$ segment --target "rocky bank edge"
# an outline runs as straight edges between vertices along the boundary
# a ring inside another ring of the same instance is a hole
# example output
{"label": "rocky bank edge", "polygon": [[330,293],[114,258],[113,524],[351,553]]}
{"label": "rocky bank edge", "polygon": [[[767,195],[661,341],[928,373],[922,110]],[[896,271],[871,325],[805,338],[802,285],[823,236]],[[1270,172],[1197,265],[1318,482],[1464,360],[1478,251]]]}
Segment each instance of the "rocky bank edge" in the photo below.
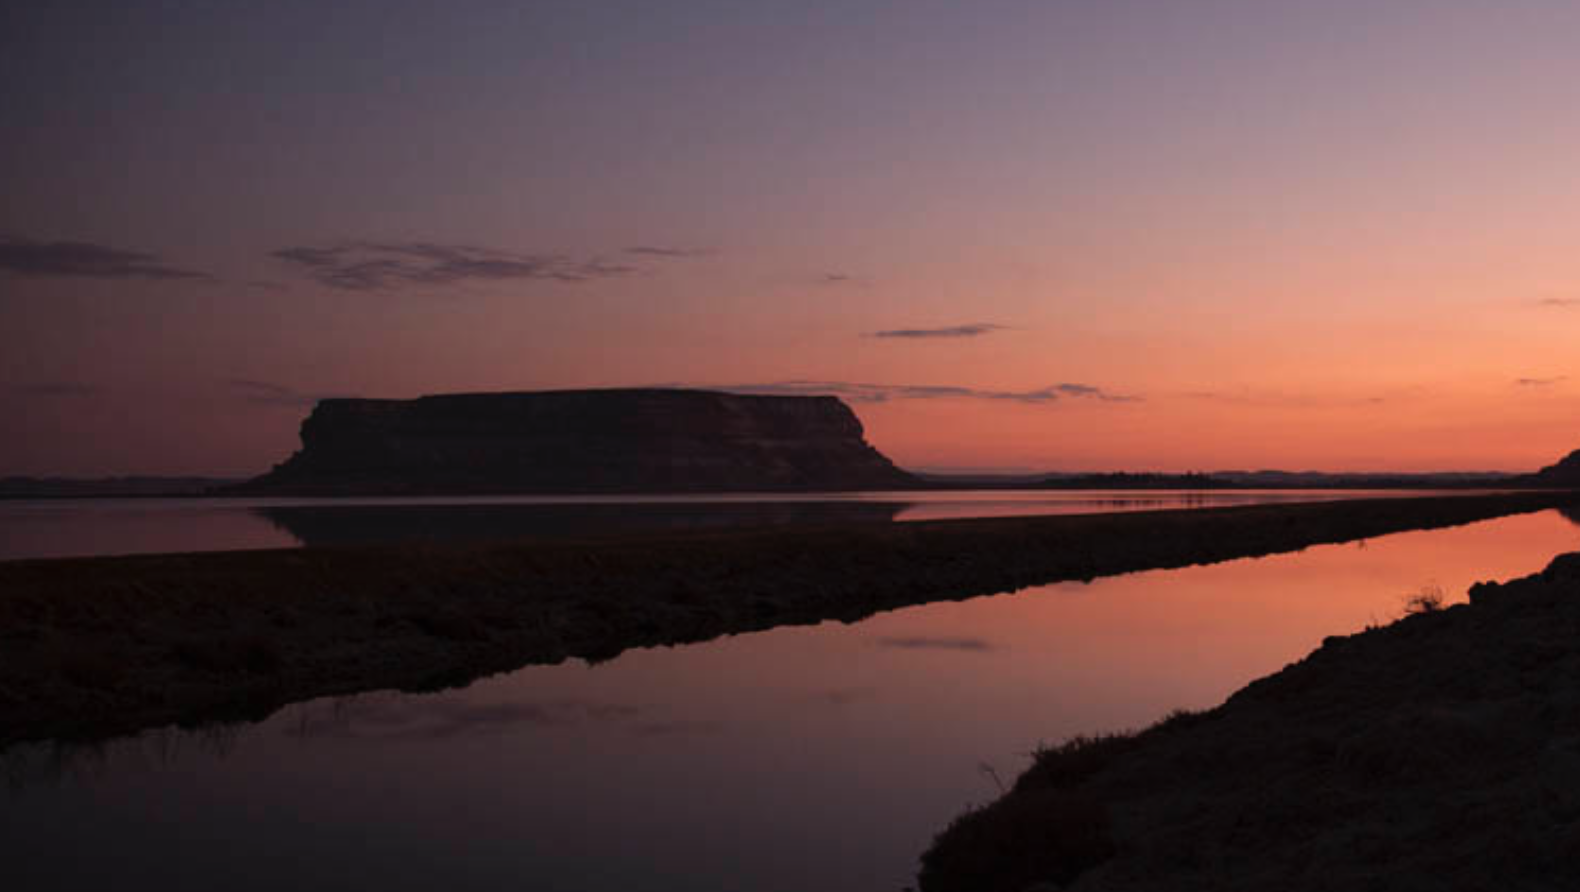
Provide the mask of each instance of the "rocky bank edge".
{"label": "rocky bank edge", "polygon": [[363,547],[0,562],[0,745],[24,739],[102,737],[175,722],[260,718],[293,701],[381,688],[433,689],[532,663],[611,658],[625,648],[705,640],[719,635],[831,619],[853,621],[886,608],[1007,591],[1036,584],[1259,555],[1413,529],[1446,526],[1575,503],[1573,492],[1543,492],[1334,502],[1098,515],[987,519],[728,532],[575,542],[521,542],[485,547]]}
{"label": "rocky bank edge", "polygon": [[1389,626],[1327,641],[1306,659],[1245,687],[1216,710],[1175,716],[1139,734],[1073,740],[1043,753],[1000,801],[958,818],[924,855],[920,885],[924,892],[1183,890],[1569,890],[1580,888],[1580,552],[1559,557],[1541,574],[1504,584],[1481,583],[1470,590],[1470,604],[1415,613]]}

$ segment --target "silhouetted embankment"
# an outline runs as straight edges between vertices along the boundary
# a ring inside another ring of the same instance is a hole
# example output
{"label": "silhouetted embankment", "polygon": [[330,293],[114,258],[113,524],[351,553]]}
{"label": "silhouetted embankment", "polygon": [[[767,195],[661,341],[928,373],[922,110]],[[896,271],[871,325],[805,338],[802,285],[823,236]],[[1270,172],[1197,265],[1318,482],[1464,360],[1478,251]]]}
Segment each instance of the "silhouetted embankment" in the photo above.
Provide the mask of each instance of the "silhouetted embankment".
{"label": "silhouetted embankment", "polygon": [[831,619],[852,621],[886,608],[1007,591],[1036,584],[1259,555],[1419,528],[1446,526],[1575,503],[1573,492],[1528,492],[1075,516],[1025,517],[681,534],[582,542],[525,542],[487,547],[357,547],[0,563],[0,740],[105,736],[171,722],[260,717],[291,701],[379,688],[431,689],[536,662],[613,657],[625,648],[705,640],[719,635]]}
{"label": "silhouetted embankment", "polygon": [[1177,715],[1141,733],[1077,740],[1038,754],[1033,765],[999,801],[956,819],[923,858],[922,892],[1213,890],[1554,890],[1580,887],[1580,555],[1561,555],[1541,574],[1501,585],[1484,583],[1471,588],[1469,604],[1442,609],[1427,601],[1398,623],[1347,637],[1332,637],[1306,659],[1245,687],[1216,710]]}

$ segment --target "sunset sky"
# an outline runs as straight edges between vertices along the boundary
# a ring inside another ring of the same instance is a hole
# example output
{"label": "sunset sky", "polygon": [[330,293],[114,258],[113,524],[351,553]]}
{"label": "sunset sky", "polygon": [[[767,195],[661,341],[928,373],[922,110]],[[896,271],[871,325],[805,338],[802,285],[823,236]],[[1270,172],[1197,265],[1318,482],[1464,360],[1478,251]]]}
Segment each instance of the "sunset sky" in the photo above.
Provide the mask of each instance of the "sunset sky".
{"label": "sunset sky", "polygon": [[1241,468],[1356,470],[1535,469],[1580,445],[1580,3],[1476,0],[976,2],[751,0],[504,2],[61,2],[0,10],[0,419],[0,474],[254,474],[290,453],[311,401],[325,395],[400,397],[454,391],[669,385],[844,395],[866,424],[870,440],[907,468],[1202,471]]}

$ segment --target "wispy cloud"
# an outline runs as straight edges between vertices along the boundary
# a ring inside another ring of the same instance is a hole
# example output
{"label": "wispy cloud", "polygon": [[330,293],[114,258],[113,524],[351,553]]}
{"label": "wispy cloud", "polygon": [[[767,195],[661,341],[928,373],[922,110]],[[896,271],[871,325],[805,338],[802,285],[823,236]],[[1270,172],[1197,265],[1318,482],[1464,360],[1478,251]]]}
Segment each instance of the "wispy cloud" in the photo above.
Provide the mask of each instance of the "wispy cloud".
{"label": "wispy cloud", "polygon": [[282,248],[271,252],[271,257],[299,268],[322,285],[345,290],[370,291],[410,286],[442,286],[474,281],[543,280],[565,283],[576,283],[625,275],[637,271],[633,267],[596,258],[579,260],[560,255],[528,255],[472,246],[419,242],[384,243],[358,242],[327,246],[302,246]]}
{"label": "wispy cloud", "polygon": [[207,273],[168,265],[154,254],[118,249],[92,243],[72,241],[40,241],[17,238],[0,238],[0,271],[25,277],[79,277],[112,279],[197,280],[212,279]]}
{"label": "wispy cloud", "polygon": [[907,650],[928,649],[975,652],[984,652],[996,649],[995,645],[983,639],[971,637],[946,637],[913,636],[909,637],[889,637],[878,639],[876,643],[881,647]]}
{"label": "wispy cloud", "polygon": [[28,396],[42,398],[85,398],[99,396],[104,392],[101,386],[76,382],[40,382],[36,383],[18,385],[12,388],[16,392]]}
{"label": "wispy cloud", "polygon": [[821,273],[818,278],[818,283],[825,286],[853,286],[865,284],[866,280],[853,274],[832,271]]}
{"label": "wispy cloud", "polygon": [[1541,307],[1558,308],[1567,308],[1580,307],[1580,298],[1545,298],[1536,301],[1536,305]]}
{"label": "wispy cloud", "polygon": [[1533,377],[1523,377],[1515,379],[1514,384],[1520,387],[1531,387],[1535,388],[1546,387],[1563,382],[1567,380],[1567,376],[1544,377],[1543,378]]}
{"label": "wispy cloud", "polygon": [[641,256],[672,259],[685,259],[709,256],[715,252],[707,249],[697,249],[660,246],[643,245],[624,248],[625,253]]}
{"label": "wispy cloud", "polygon": [[1006,326],[990,323],[972,323],[959,325],[935,328],[920,328],[881,330],[867,334],[868,337],[887,339],[935,339],[970,338],[1005,330]]}
{"label": "wispy cloud", "polygon": [[225,380],[225,385],[243,401],[254,405],[274,407],[296,407],[311,406],[323,399],[332,398],[337,395],[305,393],[285,385],[260,380],[241,378],[233,378]]}
{"label": "wispy cloud", "polygon": [[1307,407],[1311,408],[1379,405],[1392,401],[1392,397],[1381,395],[1325,395],[1294,392],[1239,390],[1235,391],[1190,391],[1177,394],[1182,398],[1258,407]]}
{"label": "wispy cloud", "polygon": [[884,403],[901,400],[963,399],[1021,403],[1034,405],[1054,403],[1064,398],[1090,399],[1105,402],[1140,402],[1140,396],[1113,394],[1094,386],[1075,383],[1063,383],[1026,391],[984,389],[955,385],[926,385],[880,384],[832,381],[793,380],[758,384],[732,385],[716,388],[736,393],[771,395],[835,395],[859,403]]}

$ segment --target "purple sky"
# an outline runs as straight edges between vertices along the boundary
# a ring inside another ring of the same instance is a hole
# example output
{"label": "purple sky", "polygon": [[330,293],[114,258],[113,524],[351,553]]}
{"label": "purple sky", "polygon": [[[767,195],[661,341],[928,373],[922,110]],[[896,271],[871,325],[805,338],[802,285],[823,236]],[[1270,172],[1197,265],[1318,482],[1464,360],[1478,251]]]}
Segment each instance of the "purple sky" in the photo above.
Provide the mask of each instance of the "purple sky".
{"label": "purple sky", "polygon": [[1184,469],[1263,465],[1336,468],[1531,468],[1580,445],[1580,372],[1571,356],[1580,310],[1580,117],[1580,4],[1551,2],[838,2],[62,2],[0,10],[0,163],[5,186],[0,204],[0,474],[253,473],[286,456],[310,401],[321,395],[409,396],[442,391],[659,384],[837,391],[851,399],[875,443],[911,467]]}

